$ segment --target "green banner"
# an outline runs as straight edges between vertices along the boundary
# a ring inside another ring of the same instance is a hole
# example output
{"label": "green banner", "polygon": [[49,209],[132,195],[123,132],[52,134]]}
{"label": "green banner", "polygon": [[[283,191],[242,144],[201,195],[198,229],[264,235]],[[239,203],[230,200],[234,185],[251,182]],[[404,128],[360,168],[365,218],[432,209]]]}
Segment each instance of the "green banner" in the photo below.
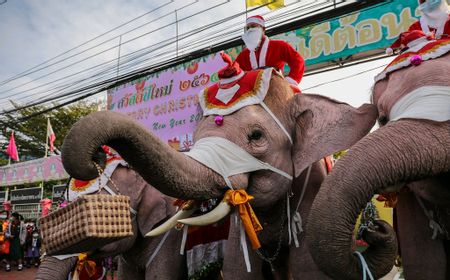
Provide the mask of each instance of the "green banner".
{"label": "green banner", "polygon": [[410,25],[418,20],[418,4],[417,0],[393,0],[364,9],[354,13],[313,25],[300,28],[296,30],[274,36],[271,38],[287,41],[296,48],[305,59],[307,65],[311,65],[346,57],[359,53],[370,51],[376,49],[384,49],[393,43],[400,33],[407,30]]}

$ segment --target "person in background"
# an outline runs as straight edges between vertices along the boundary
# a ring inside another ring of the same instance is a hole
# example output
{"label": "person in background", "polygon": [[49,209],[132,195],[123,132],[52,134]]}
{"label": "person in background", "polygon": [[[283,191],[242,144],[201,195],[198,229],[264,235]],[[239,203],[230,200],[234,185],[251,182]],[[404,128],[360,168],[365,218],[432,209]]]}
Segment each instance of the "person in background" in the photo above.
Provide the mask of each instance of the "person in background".
{"label": "person in background", "polygon": [[31,267],[31,264],[38,268],[39,264],[41,241],[38,229],[37,228],[33,223],[30,223],[27,227],[27,236],[25,245],[25,249],[26,255],[25,254],[27,268]]}
{"label": "person in background", "polygon": [[26,229],[24,223],[20,220],[21,215],[17,212],[11,213],[11,219],[7,229],[5,235],[10,241],[10,250],[8,260],[6,267],[6,271],[11,271],[11,261],[17,262],[17,270],[20,271],[23,269],[23,262],[22,264],[23,256],[23,250],[22,246],[25,244],[26,236]]}
{"label": "person in background", "polygon": [[243,36],[242,37],[246,47],[238,56],[236,59],[242,70],[247,71],[260,68],[269,67],[273,67],[282,73],[286,63],[289,67],[289,74],[284,78],[288,81],[295,93],[301,92],[299,86],[305,70],[305,65],[304,60],[300,54],[287,42],[279,40],[270,40],[265,34],[265,19],[261,16],[258,15],[247,18]]}
{"label": "person in background", "polygon": [[0,214],[5,213],[6,213],[6,216],[4,220],[0,220],[0,265],[7,264],[7,260],[9,253],[10,245],[10,241],[6,238],[5,234],[8,227],[9,221],[9,211],[2,211]]}

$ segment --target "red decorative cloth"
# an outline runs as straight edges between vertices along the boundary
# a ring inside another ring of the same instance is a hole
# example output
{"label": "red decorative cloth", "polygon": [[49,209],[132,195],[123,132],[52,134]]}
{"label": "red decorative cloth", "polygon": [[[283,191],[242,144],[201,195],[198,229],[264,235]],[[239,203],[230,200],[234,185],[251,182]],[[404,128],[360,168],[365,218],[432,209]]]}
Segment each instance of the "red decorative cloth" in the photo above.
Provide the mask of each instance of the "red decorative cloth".
{"label": "red decorative cloth", "polygon": [[[301,80],[303,76],[305,69],[305,64],[304,60],[298,52],[288,43],[284,41],[278,40],[269,40],[267,51],[265,54],[265,66],[269,67],[273,67],[279,70],[283,71],[285,64],[289,65],[290,71],[288,77],[295,81],[298,84]],[[244,71],[248,71],[252,70],[252,67],[250,59],[250,53],[249,49],[245,48],[238,56],[236,60]],[[255,51],[256,57],[256,61],[259,61],[261,53],[262,47],[260,47]],[[262,46],[267,37],[263,37],[260,46]]]}

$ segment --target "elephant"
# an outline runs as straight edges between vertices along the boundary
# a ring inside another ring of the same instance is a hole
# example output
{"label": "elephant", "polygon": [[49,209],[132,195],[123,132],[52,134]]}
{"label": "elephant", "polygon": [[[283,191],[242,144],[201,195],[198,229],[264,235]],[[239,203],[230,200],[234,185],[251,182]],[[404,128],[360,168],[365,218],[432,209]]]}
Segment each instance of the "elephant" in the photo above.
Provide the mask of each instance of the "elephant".
{"label": "elephant", "polygon": [[[450,225],[449,213],[450,127],[449,117],[450,113],[449,91],[450,81],[450,54],[439,46],[448,45],[450,41],[432,41],[434,53],[426,53],[421,55],[406,53],[400,55],[377,77],[373,88],[372,101],[379,111],[378,119],[380,127],[357,142],[342,159],[337,162],[332,172],[324,181],[313,203],[306,232],[307,242],[318,266],[326,273],[338,279],[360,279],[361,272],[359,260],[350,249],[352,230],[359,212],[375,193],[397,192],[396,221],[397,235],[403,268],[406,279],[449,279],[450,275],[449,237],[447,231]],[[387,244],[368,235],[366,240],[374,242],[379,246],[370,247],[363,255],[373,276],[377,278],[388,272],[395,258],[395,238],[389,239]],[[386,235],[392,230],[384,224],[377,224],[378,228],[370,229],[369,235],[378,231],[382,235]],[[377,250],[380,245],[393,249],[388,253]],[[429,102],[428,95],[441,97],[438,102]],[[415,112],[398,110],[403,107],[415,108]],[[415,100],[407,106],[403,106],[407,100]],[[402,68],[395,63],[404,60]],[[424,108],[428,109],[432,114],[423,113]],[[428,44],[422,49],[427,50],[431,48]],[[418,92],[424,97],[417,99]]]}
{"label": "elephant", "polygon": [[[244,75],[258,75],[257,81],[266,87],[260,91],[252,91],[227,103],[225,107],[244,104],[230,113],[224,114],[206,114],[207,107],[202,106],[204,115],[198,124],[194,134],[195,145],[189,153],[181,153],[174,150],[147,129],[126,116],[110,111],[92,113],[79,121],[72,127],[65,139],[62,149],[62,162],[68,173],[75,178],[88,180],[96,177],[95,160],[93,156],[101,145],[108,145],[118,152],[147,182],[166,195],[186,200],[204,200],[214,198],[221,200],[231,187],[235,193],[252,195],[250,205],[264,230],[255,234],[262,248],[249,252],[253,272],[247,274],[242,256],[235,256],[240,253],[239,232],[239,219],[233,219],[227,247],[224,254],[223,275],[225,279],[262,279],[268,270],[277,279],[299,279],[303,276],[309,279],[329,279],[315,265],[303,241],[303,235],[300,236],[300,249],[288,244],[287,205],[288,201],[293,214],[300,198],[308,167],[312,165],[310,188],[306,192],[299,211],[305,216],[325,175],[324,165],[321,159],[334,152],[350,147],[370,131],[375,122],[377,113],[375,106],[366,104],[358,108],[315,94],[294,94],[285,79],[272,68],[249,71]],[[224,177],[213,167],[189,154],[198,146],[212,147],[209,153],[226,154],[231,157],[240,154],[267,170],[255,169],[238,172]],[[262,91],[264,97],[256,103],[248,104],[241,101]],[[229,210],[216,217],[214,221],[221,219]],[[253,244],[248,235],[246,240]],[[197,221],[203,217],[192,218]]]}
{"label": "elephant", "polygon": [[[178,254],[181,243],[181,233],[175,230],[171,232],[156,255],[149,261],[163,236],[159,236],[151,238],[142,237],[162,220],[175,213],[175,208],[172,204],[173,199],[162,194],[143,180],[135,171],[127,167],[119,165],[111,176],[111,180],[122,195],[130,196],[130,207],[136,210],[136,214],[132,219],[133,236],[110,243],[89,253],[93,259],[102,257],[120,255],[119,262],[119,279],[157,279],[151,275],[166,275],[162,279],[186,279],[187,275],[185,264],[185,256]],[[62,280],[67,279],[70,272],[76,264],[77,257],[73,257],[60,261],[56,257],[46,256],[39,268],[36,279],[49,280]],[[177,269],[173,269],[173,264],[178,264]],[[114,190],[111,183],[108,185]]]}

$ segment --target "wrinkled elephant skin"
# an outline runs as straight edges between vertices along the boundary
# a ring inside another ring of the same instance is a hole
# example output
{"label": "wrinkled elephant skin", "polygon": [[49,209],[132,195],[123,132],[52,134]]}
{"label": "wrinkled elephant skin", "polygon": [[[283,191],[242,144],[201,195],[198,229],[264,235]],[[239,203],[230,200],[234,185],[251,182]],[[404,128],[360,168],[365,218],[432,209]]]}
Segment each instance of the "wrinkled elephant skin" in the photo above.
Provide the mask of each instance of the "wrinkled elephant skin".
{"label": "wrinkled elephant skin", "polygon": [[[214,116],[207,116],[200,121],[194,134],[195,142],[206,137],[222,137],[239,146],[252,156],[294,177],[299,177],[307,167],[336,151],[348,148],[369,132],[376,119],[376,107],[367,104],[357,108],[321,96],[309,94],[294,95],[287,82],[281,77],[273,75],[264,102],[278,119],[293,140],[293,144],[272,117],[259,105],[246,106],[231,114],[224,116],[223,124],[219,127],[214,120]],[[150,184],[168,196],[184,199],[202,200],[222,197],[227,189],[224,179],[211,169],[188,156],[176,151],[147,130],[126,116],[112,112],[96,112],[86,117],[73,126],[66,138],[62,150],[62,160],[65,168],[71,176],[84,180],[91,179],[97,175],[93,161],[95,153],[101,145],[111,146]],[[242,189],[255,198],[250,202],[264,229],[257,235],[268,257],[278,254],[274,261],[275,271],[285,278],[290,273],[295,277],[302,277],[294,272],[300,264],[291,269],[286,268],[287,262],[279,260],[290,256],[287,243],[286,206],[286,197],[292,190],[296,195],[291,200],[291,208],[295,207],[299,191],[304,187],[300,179],[292,181],[272,171],[259,170],[249,173],[235,175],[231,179],[235,189]],[[228,262],[224,260],[224,276],[228,279],[227,273],[233,273],[226,269]],[[241,250],[233,247],[234,252]]]}
{"label": "wrinkled elephant skin", "polygon": [[[391,186],[407,186],[399,191],[397,210],[399,243],[406,279],[442,279],[450,274],[448,267],[450,249],[447,235],[444,240],[431,240],[432,232],[429,226],[430,222],[419,205],[419,198],[428,210],[433,210],[434,216],[444,229],[450,229],[448,209],[449,205],[450,136],[450,120],[436,121],[420,118],[403,118],[396,120],[389,120],[393,106],[403,97],[426,86],[450,86],[450,53],[437,58],[424,61],[418,66],[411,66],[392,72],[384,79],[377,82],[374,87],[373,100],[378,109],[381,127],[356,143],[344,157],[338,161],[332,173],[325,180],[313,204],[306,233],[308,242],[314,258],[320,268],[337,279],[361,279],[360,263],[357,257],[351,253],[352,233],[358,214],[375,193],[379,193]],[[380,277],[391,269],[396,252],[381,252],[377,246],[370,246],[368,251],[363,254],[375,278]],[[396,248],[395,240],[388,239],[383,246]],[[378,232],[368,232],[367,240],[372,238]],[[421,103],[424,108],[429,105]]]}

